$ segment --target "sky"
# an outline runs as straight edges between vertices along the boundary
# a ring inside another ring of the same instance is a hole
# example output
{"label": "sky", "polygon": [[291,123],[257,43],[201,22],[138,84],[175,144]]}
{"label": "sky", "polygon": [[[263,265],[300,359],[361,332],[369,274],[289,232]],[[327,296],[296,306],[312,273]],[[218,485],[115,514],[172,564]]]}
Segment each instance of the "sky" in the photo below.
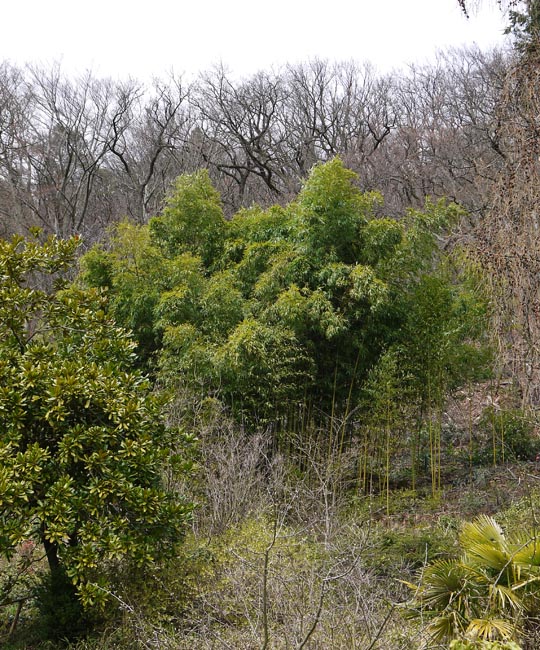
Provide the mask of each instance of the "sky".
{"label": "sky", "polygon": [[238,77],[247,76],[259,70],[313,59],[369,61],[382,73],[412,62],[422,62],[432,59],[436,51],[475,43],[484,49],[503,43],[504,20],[493,1],[486,1],[478,12],[467,21],[455,0],[190,0],[93,0],[87,3],[76,0],[22,0],[3,3],[0,59],[17,64],[28,62],[46,65],[59,60],[66,71],[75,74],[91,70],[98,76],[147,80],[155,76],[162,77],[172,72],[194,76],[216,64],[222,64]]}

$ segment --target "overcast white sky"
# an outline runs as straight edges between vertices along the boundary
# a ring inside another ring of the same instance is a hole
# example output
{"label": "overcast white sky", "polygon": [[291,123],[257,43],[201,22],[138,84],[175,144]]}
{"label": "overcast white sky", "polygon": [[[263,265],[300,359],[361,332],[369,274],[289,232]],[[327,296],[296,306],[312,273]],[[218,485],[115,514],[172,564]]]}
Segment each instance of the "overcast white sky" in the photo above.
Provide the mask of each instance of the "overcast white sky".
{"label": "overcast white sky", "polygon": [[432,57],[436,50],[475,42],[484,49],[502,43],[503,20],[494,2],[484,3],[484,9],[469,20],[461,14],[457,0],[272,0],[120,0],[14,0],[2,3],[2,33],[0,37],[0,59],[8,59],[15,63],[33,62],[46,63],[61,59],[64,68],[73,73],[91,68],[97,75],[146,78],[161,76],[172,70],[181,73],[195,74],[220,61],[235,74],[244,75],[287,62],[294,63],[317,57],[335,60],[354,59],[361,62],[369,60],[382,72],[402,64]]}

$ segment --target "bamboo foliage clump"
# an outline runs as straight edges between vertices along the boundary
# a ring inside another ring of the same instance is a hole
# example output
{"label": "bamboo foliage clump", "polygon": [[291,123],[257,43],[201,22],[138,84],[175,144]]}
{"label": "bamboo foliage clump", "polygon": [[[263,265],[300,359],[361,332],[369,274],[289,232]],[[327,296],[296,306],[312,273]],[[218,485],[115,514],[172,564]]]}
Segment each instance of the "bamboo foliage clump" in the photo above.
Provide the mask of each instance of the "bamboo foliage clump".
{"label": "bamboo foliage clump", "polygon": [[[441,415],[447,392],[475,377],[486,365],[482,339],[486,303],[467,278],[466,271],[440,247],[440,238],[463,214],[457,206],[445,202],[427,203],[423,211],[410,210],[399,220],[383,216],[381,195],[358,190],[356,176],[337,158],[314,168],[297,198],[285,207],[243,209],[229,221],[224,220],[219,199],[206,174],[199,173],[179,179],[162,215],[152,219],[147,227],[124,223],[117,228],[108,244],[93,248],[82,260],[81,283],[107,287],[115,319],[135,332],[146,368],[170,390],[218,399],[234,417],[248,427],[270,427],[280,445],[327,430],[322,449],[328,449],[328,462],[340,462],[341,455],[356,445],[360,447],[357,478],[361,489],[389,492],[394,461],[400,455],[415,488],[420,456],[428,458],[434,494],[441,484]],[[428,432],[426,444],[418,432],[424,428]]]}

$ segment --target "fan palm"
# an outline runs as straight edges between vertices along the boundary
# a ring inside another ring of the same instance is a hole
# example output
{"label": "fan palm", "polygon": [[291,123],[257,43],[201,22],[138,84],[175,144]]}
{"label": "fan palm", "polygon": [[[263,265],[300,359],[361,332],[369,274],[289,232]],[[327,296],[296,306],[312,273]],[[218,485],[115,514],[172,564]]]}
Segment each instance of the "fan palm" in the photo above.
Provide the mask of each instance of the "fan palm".
{"label": "fan palm", "polygon": [[538,609],[540,602],[538,583],[540,579],[540,539],[534,534],[518,534],[507,536],[497,522],[491,517],[484,515],[464,525],[459,540],[462,551],[460,558],[435,561],[423,571],[420,586],[408,585],[416,591],[411,605],[413,613],[428,619],[427,631],[433,641],[457,638],[488,640],[498,639],[509,640],[518,638],[525,620]]}

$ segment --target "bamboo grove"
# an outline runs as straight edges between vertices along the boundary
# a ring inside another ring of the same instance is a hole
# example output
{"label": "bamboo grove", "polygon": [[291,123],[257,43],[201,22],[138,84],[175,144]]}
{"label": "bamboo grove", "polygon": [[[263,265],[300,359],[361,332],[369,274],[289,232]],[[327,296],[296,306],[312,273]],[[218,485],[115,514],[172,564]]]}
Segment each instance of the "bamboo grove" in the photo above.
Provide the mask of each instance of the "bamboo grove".
{"label": "bamboo grove", "polygon": [[429,481],[435,494],[441,486],[441,420],[447,393],[487,374],[490,353],[483,338],[487,304],[479,288],[479,277],[458,253],[446,254],[439,245],[439,237],[461,218],[458,206],[444,202],[426,203],[424,211],[410,210],[399,219],[386,217],[379,193],[359,191],[356,176],[337,158],[314,168],[296,199],[285,206],[243,208],[228,222],[223,216],[220,200],[205,171],[179,177],[161,215],[142,226],[124,221],[111,231],[109,241],[90,250],[82,259],[79,283],[106,289],[115,320],[135,333],[144,369],[155,377],[159,385],[177,395],[192,395],[192,401],[217,400],[248,428],[271,428],[277,449],[288,450],[315,438],[319,454],[330,463],[340,463],[344,453],[355,456],[354,482],[361,491],[387,491],[399,475],[414,490],[420,475]]}

